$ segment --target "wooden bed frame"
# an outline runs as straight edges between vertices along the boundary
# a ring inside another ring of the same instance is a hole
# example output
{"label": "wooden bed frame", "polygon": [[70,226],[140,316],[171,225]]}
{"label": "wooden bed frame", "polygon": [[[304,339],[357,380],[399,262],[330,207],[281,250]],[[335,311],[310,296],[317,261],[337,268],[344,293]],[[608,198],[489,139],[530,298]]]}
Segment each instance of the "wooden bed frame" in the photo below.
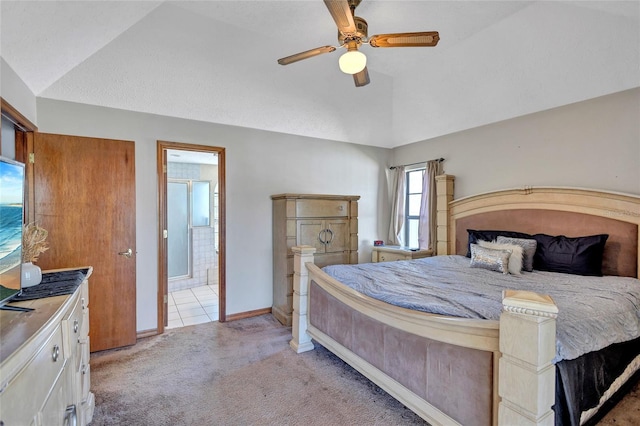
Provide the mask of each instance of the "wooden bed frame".
{"label": "wooden bed frame", "polygon": [[[549,296],[528,292],[505,291],[500,321],[466,319],[430,314],[397,307],[360,294],[330,277],[313,264],[314,247],[294,247],[294,308],[291,347],[298,353],[313,349],[312,339],[330,350],[431,424],[532,425],[554,425],[554,414],[551,408],[555,400],[555,320],[558,310]],[[640,261],[640,197],[603,191],[566,188],[527,188],[492,192],[453,201],[454,176],[437,176],[438,210],[438,233],[437,254],[466,254],[467,229],[503,229],[531,233],[576,236],[609,233],[603,264],[604,274],[638,276]]]}

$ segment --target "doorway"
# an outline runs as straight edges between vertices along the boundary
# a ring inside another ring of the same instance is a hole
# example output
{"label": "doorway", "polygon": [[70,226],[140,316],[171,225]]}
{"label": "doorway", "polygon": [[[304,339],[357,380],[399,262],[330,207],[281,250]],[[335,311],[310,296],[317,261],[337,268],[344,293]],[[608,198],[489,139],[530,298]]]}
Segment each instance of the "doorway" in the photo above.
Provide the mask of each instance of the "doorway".
{"label": "doorway", "polygon": [[225,317],[224,212],[225,199],[224,188],[224,148],[158,141],[158,174],[160,229],[159,259],[158,326],[159,334],[165,329],[215,320],[225,321]]}

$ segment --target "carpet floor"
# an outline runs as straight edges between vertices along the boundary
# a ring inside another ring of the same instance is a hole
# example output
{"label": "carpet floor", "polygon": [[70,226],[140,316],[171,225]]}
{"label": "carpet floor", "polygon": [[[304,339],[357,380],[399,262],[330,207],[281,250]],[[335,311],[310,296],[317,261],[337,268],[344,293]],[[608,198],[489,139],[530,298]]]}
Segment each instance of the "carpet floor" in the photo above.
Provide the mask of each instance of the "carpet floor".
{"label": "carpet floor", "polygon": [[[323,347],[298,355],[289,348],[290,328],[281,326],[270,314],[226,323],[214,322],[170,330],[161,335],[142,339],[134,346],[95,353],[91,357],[91,387],[97,399],[92,426],[107,425],[411,425],[423,425],[427,423]],[[640,390],[637,384],[630,392],[598,425],[640,425]]]}

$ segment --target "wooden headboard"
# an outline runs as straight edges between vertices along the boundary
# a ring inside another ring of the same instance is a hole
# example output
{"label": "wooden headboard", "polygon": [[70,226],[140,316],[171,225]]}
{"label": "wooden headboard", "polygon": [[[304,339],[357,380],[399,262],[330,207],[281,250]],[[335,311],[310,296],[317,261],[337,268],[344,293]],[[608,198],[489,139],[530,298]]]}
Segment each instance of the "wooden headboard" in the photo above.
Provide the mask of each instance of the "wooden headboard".
{"label": "wooden headboard", "polygon": [[640,196],[595,190],[553,187],[532,187],[495,191],[473,196],[452,200],[453,186],[453,177],[449,175],[438,176],[439,182],[438,195],[438,254],[467,254],[467,229],[516,231],[531,234],[540,233],[573,237],[600,234],[608,234],[603,261],[603,274],[610,275],[640,277],[639,267],[640,263]]}

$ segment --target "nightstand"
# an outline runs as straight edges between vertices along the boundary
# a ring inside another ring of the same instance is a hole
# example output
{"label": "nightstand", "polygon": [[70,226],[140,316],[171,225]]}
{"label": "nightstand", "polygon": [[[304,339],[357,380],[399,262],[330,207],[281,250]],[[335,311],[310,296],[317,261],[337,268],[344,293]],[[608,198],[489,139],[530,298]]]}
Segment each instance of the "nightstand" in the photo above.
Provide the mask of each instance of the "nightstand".
{"label": "nightstand", "polygon": [[377,246],[372,248],[372,262],[384,262],[402,260],[409,260],[423,258],[432,256],[432,250],[412,250],[406,247],[398,246]]}

